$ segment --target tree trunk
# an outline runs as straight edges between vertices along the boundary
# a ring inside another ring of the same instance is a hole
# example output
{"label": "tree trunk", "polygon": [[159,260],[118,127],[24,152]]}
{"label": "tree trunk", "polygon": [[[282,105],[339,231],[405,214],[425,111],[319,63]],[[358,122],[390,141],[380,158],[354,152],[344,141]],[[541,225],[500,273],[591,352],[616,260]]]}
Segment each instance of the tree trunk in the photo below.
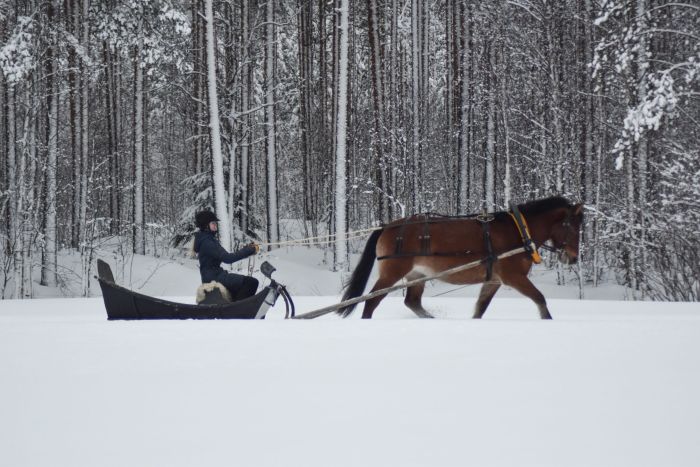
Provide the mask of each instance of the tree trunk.
{"label": "tree trunk", "polygon": [[[646,215],[648,211],[647,201],[648,157],[648,149],[647,138],[644,133],[640,138],[637,145],[637,158],[638,200],[638,222],[639,228],[638,243],[640,247],[639,268],[639,281],[644,281],[643,272],[647,269],[646,226]],[[647,29],[646,6],[646,0],[636,0],[636,15],[637,27],[640,32],[637,70],[637,103],[646,99],[646,75],[649,64],[647,57],[648,45],[645,34]],[[640,287],[643,299],[645,291],[644,287]]]}
{"label": "tree trunk", "polygon": [[412,0],[411,22],[412,26],[412,139],[412,213],[420,212],[421,208],[420,182],[421,153],[420,149],[421,137],[421,125],[420,104],[422,100],[421,92],[422,88],[421,81],[422,76],[421,69],[421,54],[422,50],[421,37],[421,27],[420,4],[419,0]]}
{"label": "tree trunk", "polygon": [[116,54],[115,59],[113,75],[114,79],[114,101],[113,105],[114,119],[115,143],[114,171],[115,175],[116,201],[116,208],[118,227],[117,232],[122,232],[122,226],[124,217],[123,208],[123,197],[121,196],[124,178],[123,173],[124,162],[121,152],[123,138],[122,129],[122,109],[121,102],[122,96],[121,89],[122,71],[120,55]]}
{"label": "tree trunk", "polygon": [[[18,192],[17,149],[16,124],[16,110],[15,97],[16,87],[13,82],[9,82],[7,89],[7,118],[8,140],[7,168],[8,172],[8,204],[9,230],[8,234],[9,244],[7,250],[9,254],[13,255],[13,264],[17,263],[17,248],[18,228],[19,224],[18,219],[19,213],[17,208]],[[14,297],[19,298],[15,292]],[[12,272],[16,275],[16,269]],[[15,275],[15,281],[19,277]]]}
{"label": "tree trunk", "polygon": [[[22,126],[21,146],[16,157],[16,185],[14,211],[16,218],[14,240],[14,297],[18,299],[24,298],[24,292],[25,280],[24,282],[26,260],[25,255],[25,245],[26,241],[25,230],[27,227],[27,207],[25,203],[27,195],[28,176],[26,166],[30,140],[29,130],[31,109],[27,109],[24,113],[24,122]],[[23,100],[26,106],[31,107],[31,102],[29,96],[29,91],[30,85],[25,84]]]}
{"label": "tree trunk", "polygon": [[[564,153],[565,147],[563,126],[561,116],[562,111],[561,88],[560,64],[562,51],[560,46],[560,42],[555,36],[555,32],[559,33],[556,23],[560,15],[556,14],[551,17],[545,26],[547,35],[547,45],[549,69],[548,71],[549,87],[551,94],[549,102],[550,117],[554,128],[553,154],[552,165],[555,181],[554,189],[556,193],[563,193],[564,189],[564,168],[567,163]],[[561,11],[559,5],[554,9],[558,14]],[[558,31],[553,31],[556,27]]]}
{"label": "tree trunk", "polygon": [[[592,76],[588,69],[582,67],[586,96],[585,101],[586,105],[583,172],[583,202],[590,207],[595,201],[594,188],[600,181],[594,177],[594,135],[595,131],[594,116],[596,111]],[[584,218],[583,244],[581,261],[590,267],[589,271],[584,271],[595,275],[593,257],[596,246],[593,241],[594,231],[594,220]],[[584,63],[593,63],[593,8],[590,0],[585,0],[584,5]]]}
{"label": "tree trunk", "polygon": [[314,121],[312,109],[313,54],[312,31],[313,3],[300,0],[297,2],[299,27],[298,34],[298,53],[300,72],[299,86],[300,106],[300,147],[302,163],[302,191],[303,195],[302,212],[304,231],[304,235],[308,237],[308,221],[315,222],[311,213],[312,207],[312,153],[314,153],[313,142]]}
{"label": "tree trunk", "polygon": [[25,175],[21,178],[25,184],[21,191],[20,197],[24,199],[24,209],[22,213],[22,249],[21,298],[26,299],[32,298],[33,292],[33,286],[32,275],[33,269],[34,233],[35,227],[38,223],[39,213],[36,204],[36,198],[35,194],[37,167],[37,111],[39,107],[38,98],[38,92],[32,91],[38,88],[38,82],[36,73],[32,73],[32,86],[28,88],[26,101],[30,106],[31,112],[27,112],[27,125],[25,133],[25,147],[23,159],[29,158],[22,164]]}
{"label": "tree trunk", "polygon": [[[57,243],[56,234],[57,184],[56,177],[58,137],[58,115],[59,97],[58,82],[56,78],[57,71],[56,52],[56,43],[52,40],[47,52],[47,84],[46,88],[48,92],[47,107],[48,147],[46,174],[46,207],[45,244],[42,266],[41,284],[50,287],[57,287]],[[55,16],[54,1],[49,4],[48,16],[50,23]]]}
{"label": "tree trunk", "polygon": [[219,223],[219,228],[221,245],[227,250],[231,250],[231,226],[227,223],[228,216],[226,204],[227,200],[224,181],[223,157],[221,146],[220,126],[216,80],[216,66],[214,22],[212,0],[205,0],[206,34],[206,52],[207,72],[210,142],[214,186],[215,208],[217,217],[223,221]]}
{"label": "tree trunk", "polygon": [[385,106],[384,101],[384,83],[382,66],[383,60],[382,41],[380,37],[377,0],[367,0],[371,74],[375,130],[374,139],[375,160],[374,164],[378,188],[378,216],[381,222],[388,221],[386,170],[384,158],[384,146],[385,142],[384,127]]}
{"label": "tree trunk", "polygon": [[462,44],[460,57],[461,59],[461,72],[462,76],[461,85],[461,118],[459,130],[459,135],[460,139],[458,159],[458,201],[457,208],[458,214],[464,214],[468,212],[469,204],[469,199],[470,177],[469,171],[471,155],[470,150],[470,145],[471,107],[470,103],[472,98],[470,88],[471,82],[470,78],[471,74],[471,23],[472,13],[471,2],[467,3],[466,8],[463,2],[460,2],[464,11],[462,11]]}
{"label": "tree trunk", "polygon": [[387,15],[390,19],[391,43],[389,64],[389,68],[388,123],[388,130],[390,142],[389,156],[385,159],[389,165],[388,172],[387,188],[392,196],[392,202],[389,206],[388,218],[391,219],[395,217],[395,211],[394,207],[397,202],[398,193],[397,184],[397,176],[396,171],[398,163],[397,134],[398,127],[399,97],[398,92],[399,88],[398,83],[398,62],[397,57],[399,52],[398,41],[398,0],[391,0],[391,14]]}
{"label": "tree trunk", "polygon": [[202,27],[201,10],[202,0],[193,0],[193,22],[194,26],[193,30],[194,50],[194,69],[195,75],[194,80],[196,108],[195,115],[194,162],[194,167],[195,173],[202,173],[204,170],[204,151],[201,134],[204,109],[204,81],[202,76],[205,69],[204,60],[205,34],[204,27]]}
{"label": "tree trunk", "polygon": [[139,20],[139,35],[138,44],[135,49],[134,63],[135,71],[134,96],[135,96],[134,119],[134,200],[133,204],[134,208],[133,243],[133,253],[138,254],[145,255],[145,238],[143,212],[144,212],[144,186],[143,169],[144,165],[143,148],[144,131],[143,124],[144,88],[143,87],[144,81],[142,61],[143,45],[144,41],[143,32],[143,23]]}
{"label": "tree trunk", "polygon": [[[80,126],[80,139],[81,149],[80,194],[79,237],[81,245],[81,250],[85,240],[85,232],[87,220],[88,188],[88,176],[89,166],[88,161],[89,139],[89,113],[89,90],[88,65],[84,59],[82,59],[80,68],[81,76],[81,92],[80,107],[81,111]],[[82,13],[81,44],[86,51],[88,49],[89,17],[88,19],[89,7],[89,0],[83,0],[82,7]]]}
{"label": "tree trunk", "polygon": [[[69,53],[69,80],[70,84],[71,146],[73,176],[72,180],[71,245],[78,250],[80,241],[80,223],[81,189],[82,157],[80,132],[82,127],[81,122],[82,108],[81,103],[81,75],[79,71],[81,60],[73,46]],[[68,0],[72,7],[72,23],[68,27],[76,37],[80,37],[80,15],[79,0]]]}
{"label": "tree trunk", "polygon": [[337,96],[336,139],[335,178],[335,230],[336,236],[334,269],[338,271],[344,268],[347,262],[347,254],[346,233],[347,229],[346,194],[346,171],[347,163],[346,140],[347,132],[348,78],[349,20],[349,9],[348,0],[340,0],[340,22],[338,26],[339,42],[339,50],[337,90]]}
{"label": "tree trunk", "polygon": [[[234,227],[238,222],[239,217],[237,213],[239,204],[240,192],[239,162],[238,158],[241,129],[239,109],[240,104],[239,95],[242,78],[235,72],[241,68],[244,53],[242,47],[227,47],[228,52],[224,63],[231,62],[224,79],[229,88],[230,110],[228,119],[229,125],[229,132],[228,189],[227,212],[229,216],[227,222],[231,229],[232,246],[236,236]],[[236,19],[239,15],[235,5],[229,5],[229,22],[226,34],[228,43],[239,45],[243,42],[241,37],[237,37],[238,28],[234,27]]]}
{"label": "tree trunk", "polygon": [[495,169],[496,131],[495,127],[496,123],[496,111],[495,98],[497,90],[495,69],[496,55],[496,48],[493,42],[488,47],[488,66],[487,64],[489,80],[488,97],[487,126],[486,159],[484,175],[484,184],[485,202],[484,207],[487,211],[491,212],[495,210]]}
{"label": "tree trunk", "polygon": [[267,0],[266,13],[266,23],[265,83],[266,145],[266,151],[267,157],[266,162],[267,196],[267,230],[268,242],[278,242],[279,238],[278,221],[279,223],[277,187],[276,129],[275,114],[275,40],[275,15],[274,0]]}
{"label": "tree trunk", "polygon": [[[508,210],[511,200],[511,192],[512,186],[511,173],[510,142],[508,118],[509,111],[508,106],[508,96],[506,90],[506,82],[508,79],[506,75],[509,66],[505,63],[500,72],[505,73],[501,80],[501,108],[503,124],[504,142],[505,170],[503,182],[504,186],[504,207]],[[505,52],[504,54],[504,61],[505,59]]]}
{"label": "tree trunk", "polygon": [[110,227],[111,233],[117,234],[120,216],[119,208],[118,169],[118,141],[117,122],[118,116],[115,111],[115,98],[114,54],[106,40],[103,44],[104,56],[104,64],[106,85],[105,102],[105,112],[107,117],[108,133],[109,182],[109,211],[111,220]]}
{"label": "tree trunk", "polygon": [[242,77],[243,83],[241,100],[242,104],[241,111],[243,115],[243,142],[241,148],[240,179],[241,181],[241,203],[240,224],[242,232],[247,233],[249,229],[250,194],[249,171],[250,147],[252,139],[252,119],[249,112],[252,90],[252,70],[253,72],[251,48],[252,36],[250,22],[250,0],[242,0],[242,7],[241,17],[242,25]]}

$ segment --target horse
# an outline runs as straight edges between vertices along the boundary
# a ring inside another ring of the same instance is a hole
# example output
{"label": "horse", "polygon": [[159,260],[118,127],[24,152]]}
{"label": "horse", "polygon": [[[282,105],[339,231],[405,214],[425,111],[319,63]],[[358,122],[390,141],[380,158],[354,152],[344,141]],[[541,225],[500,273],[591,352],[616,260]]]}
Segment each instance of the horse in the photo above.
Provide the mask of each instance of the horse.
{"label": "horse", "polygon": [[[527,276],[534,262],[539,262],[538,248],[542,247],[558,253],[558,259],[565,264],[574,264],[578,260],[580,231],[583,220],[583,204],[572,204],[563,197],[555,196],[520,204],[510,212],[503,211],[485,215],[473,215],[452,217],[428,214],[415,215],[394,221],[373,232],[366,244],[360,259],[345,288],[343,301],[362,296],[376,259],[379,264],[379,276],[371,292],[392,286],[404,278],[408,281],[432,275],[469,262],[483,260],[479,266],[444,277],[440,280],[454,285],[483,283],[474,310],[473,318],[481,319],[492,299],[502,284],[508,285],[532,300],[537,305],[541,319],[552,319],[544,297]],[[432,318],[431,314],[423,308],[421,299],[424,291],[425,282],[407,288],[404,304],[420,318]],[[370,319],[385,294],[366,301],[361,318]],[[525,245],[527,251],[497,260],[499,254]],[[350,316],[355,304],[338,309],[337,313],[344,317]],[[544,244],[551,240],[552,246]],[[523,220],[518,226],[518,217]],[[528,243],[533,246],[527,250]]]}

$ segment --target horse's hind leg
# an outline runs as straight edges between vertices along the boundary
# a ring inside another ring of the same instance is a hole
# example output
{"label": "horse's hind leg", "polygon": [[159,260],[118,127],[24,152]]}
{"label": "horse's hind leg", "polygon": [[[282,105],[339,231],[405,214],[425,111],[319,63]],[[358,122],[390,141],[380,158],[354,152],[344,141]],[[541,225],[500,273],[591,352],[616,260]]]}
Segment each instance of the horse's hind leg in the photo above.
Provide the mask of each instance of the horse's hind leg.
{"label": "horse's hind leg", "polygon": [[552,319],[551,315],[547,307],[546,301],[543,295],[525,275],[511,280],[506,281],[504,277],[504,283],[512,287],[535,302],[538,307],[541,319]]}
{"label": "horse's hind leg", "polygon": [[[362,319],[371,319],[374,311],[379,304],[387,295],[382,295],[377,297],[367,300],[363,310]],[[398,280],[382,278],[380,278],[375,284],[370,292],[371,293],[384,288],[390,287],[395,284]]]}
{"label": "horse's hind leg", "polygon": [[[425,286],[425,282],[417,285],[412,286],[407,289],[406,296],[404,301],[405,305],[415,313],[419,318],[434,318],[428,311],[423,308],[421,301]],[[424,277],[422,274],[412,273],[405,278],[408,280],[413,280]]]}
{"label": "horse's hind leg", "polygon": [[482,318],[493,297],[501,286],[501,282],[490,281],[483,284],[477,301],[475,307],[473,318],[478,319]]}
{"label": "horse's hind leg", "polygon": [[[380,263],[380,276],[370,292],[371,293],[381,289],[391,287],[403,277],[406,273],[410,271],[410,265],[385,263],[383,264]],[[366,301],[363,311],[362,318],[364,319],[368,319],[372,318],[373,312],[386,295],[382,295]]]}

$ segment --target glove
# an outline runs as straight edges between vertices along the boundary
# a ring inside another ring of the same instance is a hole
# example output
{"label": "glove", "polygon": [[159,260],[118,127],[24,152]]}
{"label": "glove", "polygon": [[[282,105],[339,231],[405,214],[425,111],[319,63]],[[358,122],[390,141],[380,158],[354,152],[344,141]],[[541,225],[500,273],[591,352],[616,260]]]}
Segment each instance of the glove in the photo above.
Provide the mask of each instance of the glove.
{"label": "glove", "polygon": [[258,254],[260,250],[260,246],[256,243],[252,242],[247,246],[254,249],[254,253],[252,254]]}

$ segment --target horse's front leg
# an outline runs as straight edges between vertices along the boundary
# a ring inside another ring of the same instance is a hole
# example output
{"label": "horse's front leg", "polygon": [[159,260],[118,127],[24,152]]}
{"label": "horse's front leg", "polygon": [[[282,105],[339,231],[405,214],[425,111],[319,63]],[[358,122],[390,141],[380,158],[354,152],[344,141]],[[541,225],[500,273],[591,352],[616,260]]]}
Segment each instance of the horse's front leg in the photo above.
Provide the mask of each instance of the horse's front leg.
{"label": "horse's front leg", "polygon": [[504,282],[515,289],[522,294],[534,301],[538,307],[541,319],[553,319],[547,307],[546,301],[543,295],[525,275],[508,280],[506,283],[506,278],[503,278]]}
{"label": "horse's front leg", "polygon": [[[422,303],[422,296],[425,286],[425,282],[417,285],[409,287],[406,292],[404,303],[410,309],[420,318],[433,318],[432,314],[423,308]],[[405,277],[407,281],[409,281],[425,277],[423,274],[412,272]]]}
{"label": "horse's front leg", "polygon": [[483,284],[477,301],[475,307],[473,318],[477,319],[481,319],[496,292],[498,291],[501,286],[501,282],[490,281]]}

